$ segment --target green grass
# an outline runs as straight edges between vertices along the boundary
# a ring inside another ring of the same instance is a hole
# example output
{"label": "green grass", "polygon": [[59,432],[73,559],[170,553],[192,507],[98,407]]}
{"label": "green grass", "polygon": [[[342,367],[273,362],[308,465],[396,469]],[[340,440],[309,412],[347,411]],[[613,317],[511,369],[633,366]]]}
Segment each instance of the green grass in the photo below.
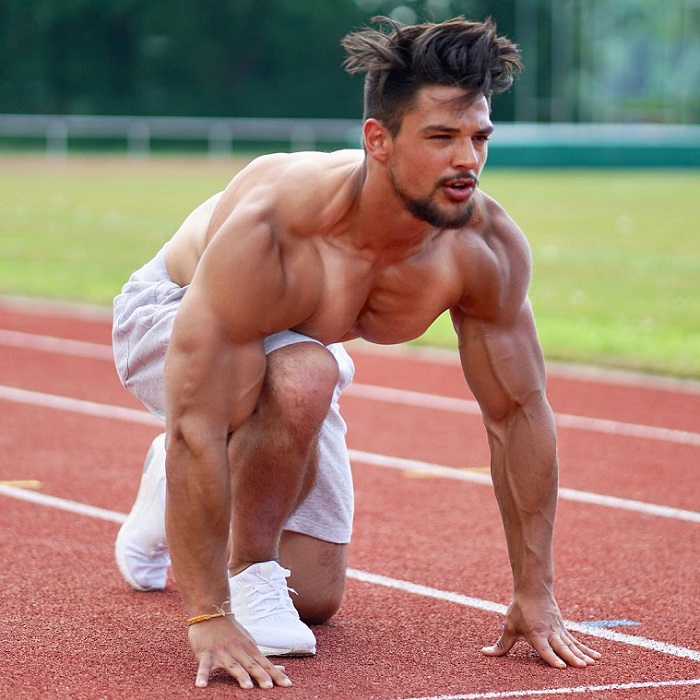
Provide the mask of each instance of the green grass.
{"label": "green grass", "polygon": [[0,223],[3,232],[0,241],[0,293],[73,300],[107,305],[133,270],[145,262],[174,232],[188,213],[199,203],[223,187],[241,164],[228,161],[179,158],[151,160],[130,160],[124,157],[104,158],[92,157],[53,161],[39,157],[0,156]]}
{"label": "green grass", "polygon": [[[576,170],[544,171],[492,171],[484,174],[483,188],[502,203],[526,233],[533,251],[534,268],[531,297],[546,358],[700,378],[700,171],[598,171]],[[447,319],[442,318],[426,336],[423,341],[443,345],[453,333]]]}
{"label": "green grass", "polygon": [[[688,377],[700,377],[700,171],[486,170],[482,188],[501,202],[527,234],[533,250],[534,274],[531,295],[547,359],[572,361]],[[54,162],[39,156],[0,155],[0,293],[72,300],[108,305],[130,273],[152,255],[197,204],[224,186],[243,161],[191,158],[154,158],[150,160],[89,157]],[[420,342],[454,348],[454,334],[447,318],[441,317]]]}

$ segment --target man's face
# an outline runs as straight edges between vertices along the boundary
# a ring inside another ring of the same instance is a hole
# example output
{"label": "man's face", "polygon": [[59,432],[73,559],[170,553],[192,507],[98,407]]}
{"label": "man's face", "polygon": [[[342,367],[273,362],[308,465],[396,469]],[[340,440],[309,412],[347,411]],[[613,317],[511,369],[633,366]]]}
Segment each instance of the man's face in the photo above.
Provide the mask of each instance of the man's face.
{"label": "man's face", "polygon": [[493,130],[486,98],[482,96],[469,103],[465,101],[463,91],[458,88],[439,86],[426,86],[419,91],[415,105],[403,118],[399,132],[392,140],[392,152],[388,163],[391,182],[396,193],[403,202],[407,210],[417,218],[439,228],[461,228],[469,221],[473,207],[471,200],[487,156],[487,140]]}

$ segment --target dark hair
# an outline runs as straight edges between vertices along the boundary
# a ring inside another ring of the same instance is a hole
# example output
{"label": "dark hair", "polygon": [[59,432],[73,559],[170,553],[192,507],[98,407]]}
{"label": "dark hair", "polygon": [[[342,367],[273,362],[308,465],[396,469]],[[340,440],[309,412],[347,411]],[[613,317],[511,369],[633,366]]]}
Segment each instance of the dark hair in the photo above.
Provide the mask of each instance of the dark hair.
{"label": "dark hair", "polygon": [[465,98],[470,102],[483,94],[490,102],[491,94],[503,92],[511,86],[515,76],[521,69],[519,48],[507,38],[497,36],[495,23],[490,18],[482,22],[468,21],[460,17],[440,23],[428,23],[406,26],[385,17],[377,17],[372,20],[380,25],[378,29],[368,28],[347,34],[341,43],[347,54],[344,65],[349,74],[366,72],[364,91],[364,118],[377,118],[395,135],[399,132],[403,115],[412,105],[419,89],[426,85],[439,85],[459,87],[464,90]]}

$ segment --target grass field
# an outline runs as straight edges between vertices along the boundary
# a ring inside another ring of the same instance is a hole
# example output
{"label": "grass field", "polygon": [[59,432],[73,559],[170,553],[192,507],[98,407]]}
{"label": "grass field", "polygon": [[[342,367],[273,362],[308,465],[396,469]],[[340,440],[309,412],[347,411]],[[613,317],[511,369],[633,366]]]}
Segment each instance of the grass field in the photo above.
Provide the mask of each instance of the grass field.
{"label": "grass field", "polygon": [[[546,358],[688,377],[700,377],[700,171],[508,170],[486,168],[482,188],[501,202],[527,234],[533,250],[534,274],[531,295]],[[108,305],[130,273],[150,257],[198,203],[225,185],[243,161],[189,158],[154,158],[149,160],[91,157],[52,161],[40,156],[0,155],[0,294],[54,298]],[[447,319],[441,317],[420,342],[454,348],[454,334]]]}

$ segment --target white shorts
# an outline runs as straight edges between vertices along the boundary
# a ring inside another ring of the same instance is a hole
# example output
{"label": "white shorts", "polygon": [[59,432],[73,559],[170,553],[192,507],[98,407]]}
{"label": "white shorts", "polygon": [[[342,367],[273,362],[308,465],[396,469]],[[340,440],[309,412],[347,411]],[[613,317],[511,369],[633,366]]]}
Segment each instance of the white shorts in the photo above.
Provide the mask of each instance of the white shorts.
{"label": "white shorts", "polygon": [[[164,247],[153,259],[133,274],[114,301],[113,334],[113,349],[117,370],[122,383],[153,413],[165,421],[165,404],[163,388],[163,375],[165,356],[179,304],[188,289],[174,283],[168,275]],[[353,379],[354,363],[341,343],[326,346],[338,362],[339,376],[329,412],[319,434],[318,470],[315,485],[305,500],[286,522],[285,529],[302,533],[333,543],[348,543],[351,537],[354,501],[352,480],[345,439],[346,425],[339,411],[339,398],[342,391]],[[269,354],[285,346],[301,342],[320,342],[312,338],[292,331],[285,331],[265,338],[265,353]]]}

